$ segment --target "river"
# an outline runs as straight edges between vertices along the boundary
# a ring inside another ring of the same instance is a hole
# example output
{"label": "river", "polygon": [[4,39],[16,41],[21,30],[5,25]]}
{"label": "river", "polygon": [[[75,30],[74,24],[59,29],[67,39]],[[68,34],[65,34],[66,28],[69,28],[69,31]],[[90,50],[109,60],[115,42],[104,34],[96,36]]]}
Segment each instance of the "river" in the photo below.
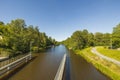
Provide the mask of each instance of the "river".
{"label": "river", "polygon": [[101,73],[97,70],[96,69],[96,68],[87,62],[81,57],[75,54],[74,55],[72,51],[68,51],[65,47],[64,45],[58,45],[60,46],[52,47],[52,48],[47,50],[47,52],[38,54],[38,57],[31,62],[23,68],[18,72],[9,78],[8,80],[54,80],[54,78],[57,72],[57,70],[59,66],[61,61],[64,54],[65,53],[67,53],[67,59],[64,73],[64,77],[63,80],[110,80],[110,79]]}
{"label": "river", "polygon": [[95,68],[92,64],[87,62],[84,58],[79,55],[75,54],[71,49],[67,54],[68,54],[66,64],[67,64],[65,68],[64,79],[62,80],[112,80],[110,78],[106,76]]}

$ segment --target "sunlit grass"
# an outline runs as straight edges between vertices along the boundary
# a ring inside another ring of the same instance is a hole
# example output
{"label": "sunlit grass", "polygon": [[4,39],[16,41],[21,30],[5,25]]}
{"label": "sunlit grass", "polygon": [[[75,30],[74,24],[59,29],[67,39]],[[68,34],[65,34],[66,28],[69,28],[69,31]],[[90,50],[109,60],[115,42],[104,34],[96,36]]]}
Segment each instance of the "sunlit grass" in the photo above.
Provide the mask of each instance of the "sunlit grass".
{"label": "sunlit grass", "polygon": [[97,47],[97,51],[104,55],[109,57],[112,58],[116,59],[116,60],[120,61],[120,50],[113,49],[109,49],[104,47]]}
{"label": "sunlit grass", "polygon": [[109,62],[103,59],[92,53],[91,52],[91,48],[87,48],[83,50],[82,51],[78,50],[75,52],[85,58],[88,62],[92,63],[95,67],[103,73],[105,74],[114,80],[120,80],[120,67],[111,62]]}

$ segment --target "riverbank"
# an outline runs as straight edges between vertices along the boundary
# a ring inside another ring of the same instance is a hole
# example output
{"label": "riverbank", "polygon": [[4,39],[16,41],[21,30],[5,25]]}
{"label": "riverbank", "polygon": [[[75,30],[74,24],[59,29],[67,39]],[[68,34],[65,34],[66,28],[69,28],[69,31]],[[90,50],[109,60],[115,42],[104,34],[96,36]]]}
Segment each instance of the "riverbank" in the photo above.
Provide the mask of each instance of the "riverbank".
{"label": "riverbank", "polygon": [[114,64],[113,63],[103,59],[92,53],[91,50],[93,48],[86,48],[86,49],[79,51],[81,50],[76,50],[76,54],[80,55],[81,56],[87,60],[87,61],[91,63],[99,70],[103,73],[111,78],[111,79],[116,80],[120,80],[120,69],[119,71],[120,67]]}
{"label": "riverbank", "polygon": [[75,53],[73,50],[70,50],[67,54],[68,56],[67,57],[65,71],[65,79],[62,80],[112,80],[110,78],[103,74],[95,68],[92,64],[88,62],[82,57],[76,54]]}

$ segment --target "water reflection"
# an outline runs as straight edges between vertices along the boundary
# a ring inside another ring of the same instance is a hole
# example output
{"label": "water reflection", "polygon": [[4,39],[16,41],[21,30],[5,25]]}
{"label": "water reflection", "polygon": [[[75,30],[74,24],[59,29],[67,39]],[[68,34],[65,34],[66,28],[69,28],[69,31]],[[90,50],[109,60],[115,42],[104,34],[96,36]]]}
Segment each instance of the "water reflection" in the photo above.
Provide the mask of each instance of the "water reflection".
{"label": "water reflection", "polygon": [[85,59],[78,55],[77,55],[72,51],[71,50],[68,54],[67,60],[66,63],[67,64],[66,67],[64,76],[64,80],[69,80],[67,79],[72,80],[112,80],[106,76],[96,69],[92,64],[88,63]]}
{"label": "water reflection", "polygon": [[48,49],[46,53],[40,53],[38,57],[33,61],[21,70],[16,74],[9,79],[10,80],[54,80],[54,78],[58,69],[59,66],[62,58],[65,53],[67,53],[67,58],[65,70],[64,75],[64,79],[62,80],[110,80],[110,79],[101,73],[93,66],[86,61],[86,60],[79,56],[75,54],[71,51],[69,52],[64,45],[60,45],[58,46],[53,46],[49,49]]}
{"label": "water reflection", "polygon": [[59,45],[61,46],[55,46],[49,49],[48,49],[46,53],[40,53],[38,57],[33,61],[21,70],[16,74],[9,79],[10,80],[54,80],[54,78],[55,76],[60,63],[63,56],[66,51],[66,49],[64,45]]}

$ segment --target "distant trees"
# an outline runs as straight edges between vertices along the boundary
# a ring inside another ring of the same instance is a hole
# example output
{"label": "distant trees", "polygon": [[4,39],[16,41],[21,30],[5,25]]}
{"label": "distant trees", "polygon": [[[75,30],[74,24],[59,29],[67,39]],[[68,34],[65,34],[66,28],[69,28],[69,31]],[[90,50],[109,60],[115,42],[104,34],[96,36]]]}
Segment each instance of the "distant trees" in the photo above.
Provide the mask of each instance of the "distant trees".
{"label": "distant trees", "polygon": [[103,33],[98,32],[94,34],[89,32],[85,29],[85,30],[82,31],[78,30],[80,31],[75,31],[70,38],[69,38],[62,42],[64,44],[68,47],[74,49],[81,49],[92,46],[110,46],[110,40],[111,36],[110,38],[111,34],[107,33],[103,34]]}
{"label": "distant trees", "polygon": [[111,34],[109,33],[103,33],[105,34],[98,32],[97,31],[94,35],[94,42],[96,46],[109,46],[110,44]]}
{"label": "distant trees", "polygon": [[26,25],[24,20],[20,19],[15,19],[17,20],[13,20],[9,23],[5,25],[3,22],[0,22],[0,37],[2,37],[2,39],[0,39],[0,48],[8,49],[12,51],[13,54],[20,53],[26,53],[30,51],[30,44],[32,41],[33,49],[34,49],[38,51],[42,49],[44,49],[50,46],[51,45],[55,45],[56,43],[55,39],[51,39],[53,38],[47,36],[46,34],[39,31],[38,27],[35,27],[31,25],[29,26]]}
{"label": "distant trees", "polygon": [[75,31],[72,35],[71,37],[64,41],[63,40],[63,44],[64,44],[70,48],[75,49],[82,49],[89,46],[94,46],[94,40],[93,42],[94,38],[94,37],[92,33],[89,33],[86,29],[82,31],[78,30],[80,31]]}
{"label": "distant trees", "polygon": [[87,31],[86,29],[82,31],[78,30],[80,31],[76,31],[72,34],[73,35],[61,43],[65,44],[67,47],[74,49],[82,49],[86,47],[95,46],[109,46],[113,48],[120,48],[120,24],[117,25],[117,26],[113,28],[113,30],[112,34],[108,33],[103,33],[97,32],[94,34]]}
{"label": "distant trees", "polygon": [[0,25],[4,25],[4,22],[0,21]]}
{"label": "distant trees", "polygon": [[95,34],[91,33],[90,33],[86,30],[81,31],[79,30],[80,31],[75,31],[72,35],[72,36],[67,39],[66,40],[62,42],[64,44],[70,48],[75,49],[82,49],[86,47],[93,46],[112,46],[114,48],[120,48],[120,24],[117,25],[117,26],[113,28],[113,30],[112,34],[108,33],[104,33],[96,32]]}
{"label": "distant trees", "polygon": [[113,31],[111,36],[112,38],[112,45],[115,49],[116,48],[120,47],[120,24],[117,25],[117,26],[113,28]]}
{"label": "distant trees", "polygon": [[88,48],[90,46],[94,46],[95,45],[94,40],[94,34],[93,33],[89,33],[88,36],[88,44],[87,42]]}
{"label": "distant trees", "polygon": [[[2,51],[1,50],[8,51],[8,53],[13,53],[12,55],[19,53],[26,53],[30,51],[30,45],[32,42],[32,50],[39,51],[43,49],[45,49],[51,46],[51,45],[55,45],[59,43],[54,40],[56,39],[51,39],[53,38],[49,37],[44,33],[39,31],[38,27],[36,27],[32,25],[27,26],[24,20],[22,19],[15,19],[17,20],[12,20],[10,23],[4,24],[4,22],[0,21],[0,53],[0,55]],[[113,30],[112,34],[108,33],[104,33],[96,32],[95,34],[88,32],[89,31],[85,29],[83,30],[79,30],[74,32],[71,37],[70,37],[63,41],[61,42],[70,48],[75,49],[81,49],[92,46],[111,46],[111,45],[115,48],[119,48],[120,46],[120,24],[117,25],[117,26],[113,28]]]}

